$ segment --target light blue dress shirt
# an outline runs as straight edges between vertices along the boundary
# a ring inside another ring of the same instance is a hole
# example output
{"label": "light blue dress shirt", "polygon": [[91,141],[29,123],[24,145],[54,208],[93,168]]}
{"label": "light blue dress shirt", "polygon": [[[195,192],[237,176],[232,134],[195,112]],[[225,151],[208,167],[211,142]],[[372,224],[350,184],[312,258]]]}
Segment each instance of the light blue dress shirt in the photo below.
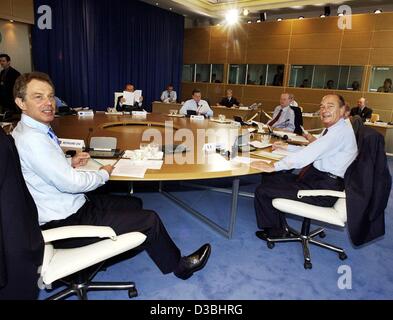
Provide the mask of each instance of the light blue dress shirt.
{"label": "light blue dress shirt", "polygon": [[[272,127],[274,128],[286,130],[290,132],[294,132],[295,128],[295,115],[293,110],[289,106],[284,108],[283,107],[283,111],[279,119]],[[281,109],[281,106],[277,106],[275,110],[272,119],[275,119],[278,115]],[[267,123],[269,124],[272,120]]]}
{"label": "light blue dress shirt", "polygon": [[58,144],[49,134],[50,127],[33,119],[23,113],[21,120],[15,129],[12,134],[21,160],[22,172],[28,188],[36,204],[39,215],[39,223],[42,225],[51,221],[64,219],[75,213],[83,206],[86,201],[84,193],[92,191],[106,183],[109,179],[109,175],[104,169],[97,172],[79,172],[72,167]]}
{"label": "light blue dress shirt", "polygon": [[311,164],[320,171],[329,173],[339,177],[343,178],[347,169],[357,157],[358,153],[358,148],[354,132],[351,126],[346,123],[344,119],[340,119],[337,123],[330,127],[326,135],[321,135],[316,141],[303,148],[289,145],[288,150],[291,154],[275,164],[276,171],[295,169],[301,169]]}
{"label": "light blue dress shirt", "polygon": [[213,116],[213,112],[206,100],[200,100],[198,104],[194,99],[193,99],[186,101],[182,107],[179,113],[183,115],[187,115],[187,110],[195,111],[199,114],[209,116],[207,117],[211,117]]}
{"label": "light blue dress shirt", "polygon": [[169,102],[176,102],[177,100],[177,92],[175,91],[170,92],[167,90],[166,90],[162,93],[161,97],[161,101],[163,101],[163,102],[167,100],[168,98],[169,100]]}

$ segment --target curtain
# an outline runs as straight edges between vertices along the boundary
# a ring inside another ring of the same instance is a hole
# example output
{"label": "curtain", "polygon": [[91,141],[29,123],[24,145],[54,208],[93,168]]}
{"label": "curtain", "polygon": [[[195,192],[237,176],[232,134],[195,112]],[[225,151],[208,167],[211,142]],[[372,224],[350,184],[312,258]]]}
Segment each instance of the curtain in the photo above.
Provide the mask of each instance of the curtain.
{"label": "curtain", "polygon": [[[35,0],[35,13],[41,5],[48,5],[52,10],[52,30],[41,30],[35,25],[32,32],[32,46],[34,70],[49,73],[56,87],[56,95],[73,107],[90,107],[97,110],[103,110],[114,105],[114,92],[123,91],[126,82],[134,84],[135,88],[143,91],[144,106],[150,111],[152,101],[159,99],[162,92],[170,82],[174,85],[179,94],[182,73],[184,30],[184,17],[139,1],[127,0]],[[35,19],[40,19],[38,13]]]}

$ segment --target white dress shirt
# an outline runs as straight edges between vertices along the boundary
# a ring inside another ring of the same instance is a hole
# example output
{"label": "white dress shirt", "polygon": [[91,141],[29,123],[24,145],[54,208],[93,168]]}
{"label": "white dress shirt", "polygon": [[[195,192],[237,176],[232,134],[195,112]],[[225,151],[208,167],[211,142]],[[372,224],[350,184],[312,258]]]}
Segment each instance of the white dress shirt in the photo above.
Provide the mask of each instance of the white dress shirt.
{"label": "white dress shirt", "polygon": [[339,177],[343,178],[347,169],[357,157],[358,153],[358,148],[354,132],[351,126],[346,123],[344,119],[340,119],[337,123],[330,127],[325,135],[321,134],[318,139],[304,148],[293,146],[288,146],[288,150],[291,154],[275,164],[276,171],[295,169],[301,169],[311,164],[320,171],[329,173]]}
{"label": "white dress shirt", "polygon": [[161,97],[161,101],[163,102],[167,101],[172,102],[176,102],[177,100],[177,95],[176,91],[172,91],[170,92],[167,90],[166,90],[162,93]]}
{"label": "white dress shirt", "polygon": [[49,127],[46,125],[37,121],[26,115],[22,114],[21,120],[15,129],[12,134],[21,160],[22,172],[28,188],[36,204],[39,215],[39,223],[42,225],[51,221],[64,219],[75,213],[83,206],[86,201],[84,193],[92,191],[106,183],[109,179],[109,175],[104,169],[97,172],[80,172],[75,170],[70,164],[59,145],[49,136]]}
{"label": "white dress shirt", "polygon": [[290,108],[292,107],[288,106],[282,109],[281,106],[277,106],[275,110],[271,121],[268,122],[268,125],[277,117],[281,109],[283,110],[281,115],[277,122],[272,126],[274,128],[286,130],[290,132],[294,132],[295,128],[295,116],[294,111]]}
{"label": "white dress shirt", "polygon": [[198,115],[199,114],[209,116],[207,117],[211,117],[213,116],[213,112],[206,100],[200,100],[198,104],[194,99],[190,100],[186,101],[180,110],[180,114],[185,115],[187,115],[187,111],[189,110],[196,111]]}

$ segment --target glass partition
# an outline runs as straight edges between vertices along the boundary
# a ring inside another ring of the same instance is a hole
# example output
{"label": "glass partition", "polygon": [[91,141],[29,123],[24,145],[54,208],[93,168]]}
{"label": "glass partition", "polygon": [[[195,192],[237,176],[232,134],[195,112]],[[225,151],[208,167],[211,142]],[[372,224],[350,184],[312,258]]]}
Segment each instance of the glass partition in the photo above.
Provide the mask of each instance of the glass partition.
{"label": "glass partition", "polygon": [[196,69],[195,82],[210,82],[210,77],[211,65],[209,64],[196,64]]}
{"label": "glass partition", "polygon": [[212,67],[211,83],[223,83],[224,81],[224,65],[222,64],[213,64]]}
{"label": "glass partition", "polygon": [[372,71],[370,85],[369,90],[370,92],[393,93],[392,85],[393,73],[393,67],[391,66],[377,66],[372,68]]}
{"label": "glass partition", "polygon": [[266,85],[271,86],[283,86],[284,84],[284,76],[285,66],[283,65],[268,65],[268,73],[267,78]]}
{"label": "glass partition", "polygon": [[243,64],[232,64],[230,65],[229,66],[229,72],[228,83],[231,84],[243,84],[243,86],[246,82],[246,79],[247,65]]}
{"label": "glass partition", "polygon": [[248,64],[247,84],[250,85],[266,85],[267,77],[267,65],[258,65],[250,64],[249,66]]}
{"label": "glass partition", "polygon": [[361,86],[364,69],[362,66],[333,66],[311,65],[292,65],[291,70],[289,84],[290,87],[323,89],[332,90],[346,90],[357,91],[361,90]]}
{"label": "glass partition", "polygon": [[187,65],[183,65],[182,80],[184,82],[194,82],[195,80],[195,64],[185,64]]}

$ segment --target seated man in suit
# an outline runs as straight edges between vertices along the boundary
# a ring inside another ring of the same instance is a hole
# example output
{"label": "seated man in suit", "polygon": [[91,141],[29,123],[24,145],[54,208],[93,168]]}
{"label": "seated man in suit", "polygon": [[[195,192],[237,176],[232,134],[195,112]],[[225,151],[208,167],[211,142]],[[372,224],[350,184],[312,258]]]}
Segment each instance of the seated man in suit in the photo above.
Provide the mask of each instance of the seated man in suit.
{"label": "seated man in suit", "polygon": [[[306,202],[314,205],[330,207],[334,205],[337,199],[333,197],[311,197],[298,200],[297,196],[298,190],[317,189],[325,189],[339,191],[344,190],[344,176],[347,169],[357,157],[358,149],[354,131],[344,120],[345,102],[341,96],[335,95],[328,95],[323,98],[320,107],[321,119],[325,129],[318,139],[304,148],[292,146],[282,143],[273,144],[274,149],[282,148],[293,152],[288,156],[273,165],[262,162],[253,162],[251,166],[271,175],[263,175],[262,183],[255,192],[255,206],[258,228],[262,230],[256,232],[257,237],[264,240],[268,238],[286,236],[286,222],[282,213],[273,207],[272,200],[276,198],[283,198]],[[302,169],[298,176],[286,171],[292,169]]]}
{"label": "seated man in suit", "polygon": [[202,99],[202,95],[200,90],[198,89],[194,89],[192,93],[192,99],[186,101],[180,110],[180,114],[184,115],[188,115],[188,111],[193,111],[198,115],[203,115],[206,117],[211,117],[213,116],[213,112],[209,105],[207,101],[203,100]]}
{"label": "seated man in suit", "polygon": [[166,87],[168,88],[164,91],[163,92],[161,96],[161,101],[165,103],[176,103],[177,101],[177,93],[178,92],[174,91],[174,86],[171,84],[170,84]]}
{"label": "seated man in suit", "polygon": [[352,116],[359,115],[365,123],[366,119],[371,119],[371,118],[373,111],[372,109],[367,107],[367,100],[363,97],[359,99],[357,103],[357,107],[351,109],[351,111],[350,115]]}
{"label": "seated man in suit", "polygon": [[223,98],[222,99],[220,103],[217,105],[225,106],[229,108],[236,107],[238,107],[240,104],[238,100],[234,97],[233,98],[233,93],[232,89],[228,89],[226,93],[227,93],[227,96]]}
{"label": "seated man in suit", "polygon": [[[48,75],[42,73],[34,72],[19,77],[14,88],[15,102],[22,111],[22,118],[12,134],[20,156],[23,174],[31,194],[37,206],[39,222],[42,229],[49,229],[72,225],[86,225],[109,226],[119,235],[136,231],[144,233],[147,237],[146,241],[139,248],[146,251],[164,275],[172,272],[178,277],[185,280],[204,267],[210,255],[210,245],[206,244],[190,256],[182,257],[180,251],[170,237],[158,215],[152,211],[144,210],[140,199],[129,196],[125,197],[110,195],[84,194],[102,186],[108,181],[114,168],[110,166],[103,166],[98,172],[79,172],[74,169],[86,164],[90,156],[86,153],[76,154],[72,159],[67,159],[59,145],[59,141],[51,127],[51,123],[54,119],[55,113],[54,86]],[[69,248],[86,245],[96,241],[93,239],[74,239],[64,241],[56,245],[61,248]]]}
{"label": "seated man in suit", "polygon": [[[129,105],[125,104],[126,102],[126,98],[125,100],[124,96],[120,96],[118,99],[116,107],[116,110],[120,112],[126,112],[143,110],[142,104],[143,100],[143,96],[140,97],[139,101],[135,101],[134,105]],[[131,93],[135,92],[135,89],[133,84],[127,84],[124,91],[131,92]]]}
{"label": "seated man in suit", "polygon": [[271,120],[266,124],[274,128],[281,129],[286,130],[284,131],[294,132],[295,128],[295,112],[291,109],[290,104],[291,100],[289,95],[291,94],[285,93],[281,95],[280,101],[280,105],[275,109],[272,120]]}

